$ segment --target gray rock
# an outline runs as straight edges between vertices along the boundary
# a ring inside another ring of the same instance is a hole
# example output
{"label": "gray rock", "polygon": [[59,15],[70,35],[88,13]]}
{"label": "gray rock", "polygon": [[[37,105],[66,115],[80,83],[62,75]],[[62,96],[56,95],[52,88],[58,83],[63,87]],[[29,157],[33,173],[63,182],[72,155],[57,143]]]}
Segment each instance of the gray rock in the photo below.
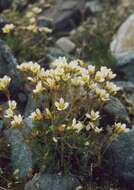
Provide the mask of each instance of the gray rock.
{"label": "gray rock", "polygon": [[134,61],[133,63],[131,59],[131,62],[123,66],[119,67],[117,67],[117,71],[122,73],[122,74],[126,80],[131,81],[134,85]]}
{"label": "gray rock", "polygon": [[124,66],[125,66],[130,63],[133,64],[134,58],[134,54],[133,56],[134,52],[132,49],[131,51],[127,51],[127,52],[120,53],[115,56],[117,60],[117,64],[119,67]]}
{"label": "gray rock", "polygon": [[112,97],[111,97],[107,104],[104,106],[104,111],[114,118],[119,121],[127,122],[129,121],[129,117],[125,107],[120,101],[118,98]]}
{"label": "gray rock", "polygon": [[49,61],[49,67],[51,67],[51,66],[50,62],[51,63],[54,61],[56,61],[54,60],[58,58],[56,57],[65,57],[70,60],[75,58],[72,56],[72,55],[65,52],[59,48],[57,47],[52,47],[54,48],[50,47],[52,48],[48,48],[48,52],[47,57]]}
{"label": "gray rock", "polygon": [[13,171],[13,172],[17,170],[18,171],[17,174],[18,177],[23,178],[27,176],[29,171],[32,167],[32,155],[30,150],[28,146],[24,141],[23,135],[22,134],[19,129],[10,128],[5,131],[5,135],[11,147],[11,164]]}
{"label": "gray rock", "polygon": [[114,82],[119,88],[120,86],[120,91],[123,92],[125,91],[126,92],[134,93],[134,84],[132,82],[128,81],[116,81]]}
{"label": "gray rock", "polygon": [[134,32],[134,14],[133,14],[129,16],[126,21],[122,24],[117,33],[114,37],[114,38],[111,44],[111,50],[113,54],[118,56],[118,55],[122,53],[126,53],[132,51],[134,51],[134,38],[133,40]]}
{"label": "gray rock", "polygon": [[0,77],[4,77],[2,76],[6,75],[10,76],[12,80],[11,81],[11,88],[10,90],[11,94],[18,94],[18,92],[22,87],[22,80],[21,82],[20,77],[16,67],[17,67],[17,61],[13,54],[12,53],[11,49],[6,45],[4,41],[0,39]]}
{"label": "gray rock", "polygon": [[0,0],[0,11],[1,11],[5,9],[9,9],[12,3],[12,0]]}
{"label": "gray rock", "polygon": [[61,0],[56,0],[56,4],[54,6],[49,9],[44,11],[38,19],[38,22],[39,26],[47,26],[52,27],[54,31],[69,31],[80,22],[82,14],[85,10],[85,0],[67,0],[69,1]]}
{"label": "gray rock", "polygon": [[129,51],[124,53],[120,53],[117,55],[116,56],[117,63],[116,61],[117,67],[117,72],[123,73],[122,74],[123,78],[125,78],[125,79],[134,83],[134,51]]}
{"label": "gray rock", "polygon": [[76,47],[76,46],[70,39],[66,37],[63,37],[61,38],[56,41],[56,45],[65,52],[68,53],[70,53],[74,51]]}
{"label": "gray rock", "polygon": [[8,21],[2,16],[0,16],[0,28],[1,30],[4,26],[4,25],[8,23]]}
{"label": "gray rock", "polygon": [[[127,185],[130,185],[133,190],[134,186],[134,147],[134,130],[130,130],[128,133],[124,133],[114,140],[108,150],[107,150],[104,159],[105,157],[105,167],[110,173],[112,175],[117,179],[121,181],[121,184],[123,187],[124,183]],[[130,188],[127,186],[128,190]]]}
{"label": "gray rock", "polygon": [[28,189],[33,190],[76,190],[74,189],[80,185],[80,184],[78,180],[74,177],[70,176],[62,176],[54,174],[41,174],[43,175],[38,175],[34,176],[32,180],[27,183],[25,187],[25,190],[30,190]]}
{"label": "gray rock", "polygon": [[27,104],[25,108],[25,112],[24,110],[25,114],[24,112],[25,117],[29,116],[39,105],[37,107],[37,104],[33,98],[31,93],[30,95],[29,93],[28,97]]}
{"label": "gray rock", "polygon": [[17,69],[16,71],[17,62],[10,49],[4,42],[4,41],[0,39],[0,76],[4,76],[2,75],[6,74],[10,76],[17,76]]}
{"label": "gray rock", "polygon": [[30,117],[26,117],[24,120],[25,128],[24,126],[23,133],[25,134],[26,138],[30,133],[33,127],[34,127],[32,119]]}
{"label": "gray rock", "polygon": [[1,119],[0,122],[0,133],[3,128],[3,123]]}
{"label": "gray rock", "polygon": [[111,51],[112,53],[115,57],[117,61],[117,70],[121,72],[124,77],[129,81],[130,81],[134,82],[134,37],[133,39],[134,33],[134,14],[133,14],[129,16],[126,21],[122,24],[117,33],[114,37],[113,41],[111,43]]}

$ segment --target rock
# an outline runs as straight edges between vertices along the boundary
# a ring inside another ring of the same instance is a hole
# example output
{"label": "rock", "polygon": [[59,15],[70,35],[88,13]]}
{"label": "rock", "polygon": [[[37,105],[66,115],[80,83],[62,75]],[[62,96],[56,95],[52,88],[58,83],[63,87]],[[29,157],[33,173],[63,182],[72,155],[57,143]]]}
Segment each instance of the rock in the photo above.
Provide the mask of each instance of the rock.
{"label": "rock", "polygon": [[47,57],[50,63],[54,61],[56,59],[58,58],[56,57],[66,57],[67,59],[71,59],[72,57],[72,55],[68,54],[62,50],[57,47],[52,47],[54,48],[48,48],[48,52]]}
{"label": "rock", "polygon": [[27,104],[25,108],[25,114],[24,112],[25,117],[29,116],[34,110],[35,112],[35,109],[40,105],[37,106],[36,102],[35,101],[32,96],[32,94],[29,94],[28,97]]}
{"label": "rock", "polygon": [[129,52],[134,50],[134,38],[133,40],[134,32],[134,14],[133,14],[129,16],[126,21],[122,24],[114,38],[111,44],[111,50],[114,54],[118,56],[120,53],[124,53]]}
{"label": "rock", "polygon": [[11,147],[11,164],[13,171],[13,172],[17,170],[18,171],[17,176],[21,178],[25,178],[28,174],[29,171],[32,167],[32,155],[30,150],[28,146],[24,141],[24,139],[22,134],[19,129],[12,128],[5,130],[5,135]]}
{"label": "rock", "polygon": [[0,133],[3,128],[3,123],[1,119],[0,122]]}
{"label": "rock", "polygon": [[11,49],[6,45],[4,41],[0,39],[0,77],[4,77],[2,76],[6,75],[10,76],[12,80],[11,79],[11,84],[9,90],[10,90],[10,94],[11,94],[13,98],[17,99],[17,97],[21,88],[23,88],[22,81],[20,79],[19,72],[18,74],[17,67],[17,61],[13,54],[12,53]]}
{"label": "rock", "polygon": [[123,75],[124,79],[128,81],[131,81],[134,85],[134,59],[132,62],[132,59],[130,63],[129,61],[129,63],[124,65],[125,66],[121,66],[117,67],[117,72],[123,73],[120,75]]}
{"label": "rock", "polygon": [[11,49],[6,45],[4,41],[0,39],[0,77],[4,77],[2,76],[7,75],[11,77],[12,79],[12,87],[16,88],[16,89],[20,88],[20,83],[19,74],[16,68],[17,67],[17,63],[16,59],[12,53]]}
{"label": "rock", "polygon": [[129,117],[125,107],[120,101],[118,98],[112,97],[111,97],[107,104],[103,107],[105,108],[103,108],[106,113],[118,121],[124,122],[128,122],[129,121]]}
{"label": "rock", "polygon": [[16,76],[18,75],[17,72],[16,68],[17,64],[17,62],[10,49],[4,42],[4,41],[0,39],[0,77],[6,74],[7,75],[12,76]]}
{"label": "rock", "polygon": [[9,23],[8,22],[3,16],[0,16],[0,31],[5,25],[5,24]]}
{"label": "rock", "polygon": [[28,117],[27,116],[24,120],[25,128],[24,126],[23,133],[25,134],[26,138],[30,133],[33,127],[34,127],[32,119]]}
{"label": "rock", "polygon": [[73,190],[80,185],[79,181],[74,177],[70,176],[62,176],[54,174],[40,174],[42,175],[37,175],[33,177],[33,179],[26,184],[25,189],[26,190],[30,190],[28,189],[33,190]]}
{"label": "rock", "polygon": [[70,39],[66,37],[63,37],[61,38],[56,41],[56,45],[65,52],[67,53],[71,53],[75,50],[76,46]]}
{"label": "rock", "polygon": [[13,0],[0,0],[0,11],[4,10],[5,9],[9,9],[11,7],[12,1]]}
{"label": "rock", "polygon": [[126,92],[134,93],[134,84],[132,82],[128,81],[116,81],[114,82],[119,88],[120,86],[120,91],[123,92],[125,91]]}
{"label": "rock", "polygon": [[127,80],[130,81],[134,82],[134,37],[133,39],[134,33],[134,14],[133,14],[129,16],[126,21],[122,24],[117,33],[114,37],[114,38],[111,44],[111,51],[112,53],[115,57],[117,61],[117,70],[122,72],[122,76],[123,74]]}
{"label": "rock", "polygon": [[26,94],[23,92],[19,92],[17,95],[17,96],[18,110],[22,113],[24,113],[26,105],[27,105],[28,98]]}
{"label": "rock", "polygon": [[[127,186],[127,190],[131,187],[133,190],[134,186],[134,147],[134,130],[130,130],[128,133],[124,133],[114,140],[106,152],[104,157],[105,161],[105,167],[108,172],[109,170],[110,175],[114,176],[116,179],[120,180],[122,186],[124,187],[124,182]],[[130,187],[128,186],[129,184],[130,186]]]}
{"label": "rock", "polygon": [[55,5],[48,9],[44,11],[38,19],[38,22],[39,26],[43,26],[52,27],[55,32],[60,31],[58,32],[64,31],[66,32],[71,30],[72,28],[80,23],[81,17],[85,11],[85,0],[66,0],[68,1],[62,0],[56,0],[56,1]]}

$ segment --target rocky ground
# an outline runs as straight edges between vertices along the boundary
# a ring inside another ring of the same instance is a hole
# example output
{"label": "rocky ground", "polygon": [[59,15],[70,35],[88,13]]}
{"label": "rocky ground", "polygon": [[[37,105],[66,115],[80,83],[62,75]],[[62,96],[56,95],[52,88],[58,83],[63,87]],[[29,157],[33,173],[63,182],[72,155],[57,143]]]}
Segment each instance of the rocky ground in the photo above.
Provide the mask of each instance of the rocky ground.
{"label": "rocky ground", "polygon": [[[41,48],[40,53],[35,59],[44,67],[48,68],[53,60],[60,56],[66,56],[68,59],[79,58],[84,60],[88,63],[92,63],[97,66],[104,65],[112,67],[118,76],[115,82],[121,89],[116,99],[112,97],[108,104],[103,108],[108,118],[112,119],[116,118],[118,121],[125,122],[131,130],[126,134],[119,136],[110,146],[104,156],[104,161],[101,168],[96,172],[102,179],[95,178],[93,185],[88,184],[88,180],[83,182],[75,176],[66,176],[42,174],[36,174],[33,178],[29,170],[33,165],[31,152],[28,147],[24,142],[21,132],[17,129],[13,131],[10,129],[3,131],[3,125],[0,121],[0,190],[19,190],[23,189],[28,190],[45,190],[81,190],[80,186],[87,184],[83,189],[92,190],[129,190],[134,189],[134,103],[134,19],[134,0],[124,0],[120,1],[112,0],[92,0],[88,1],[80,0],[54,0],[52,1],[40,1],[40,3],[49,5],[38,17],[38,25],[52,28],[53,32],[48,39],[47,46]],[[11,87],[11,94],[19,103],[20,111],[27,115],[32,105],[30,96],[26,94],[24,89],[21,85],[18,74],[16,70],[16,65],[26,56],[22,56],[19,60],[21,54],[18,55],[16,49],[11,47],[9,42],[2,38],[0,41],[0,77],[7,75],[11,76],[13,80]],[[4,11],[12,7],[12,11],[17,10],[24,13],[27,6],[31,3],[36,3],[36,1],[24,0],[19,1],[3,0],[0,3],[0,9],[2,16],[0,16],[0,29],[9,21],[3,17]],[[30,119],[25,120],[29,130],[32,125]],[[5,101],[4,95],[0,94],[0,102],[2,105]],[[19,176],[22,180],[18,180],[18,169],[19,171]],[[11,176],[12,169],[15,173]],[[28,175],[30,180],[25,180]],[[26,135],[29,131],[25,131]]]}

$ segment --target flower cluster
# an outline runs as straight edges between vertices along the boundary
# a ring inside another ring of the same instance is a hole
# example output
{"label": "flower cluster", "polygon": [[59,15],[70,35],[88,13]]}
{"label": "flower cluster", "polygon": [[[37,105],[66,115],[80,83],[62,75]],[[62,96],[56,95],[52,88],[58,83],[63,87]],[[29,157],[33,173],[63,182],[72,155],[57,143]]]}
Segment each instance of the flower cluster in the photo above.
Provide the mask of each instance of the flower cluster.
{"label": "flower cluster", "polygon": [[15,128],[22,127],[23,123],[23,120],[21,115],[16,113],[16,108],[17,104],[16,101],[12,100],[14,101],[9,100],[8,103],[8,109],[5,110],[4,117],[10,121],[11,125],[11,127]]}
{"label": "flower cluster", "polygon": [[[111,95],[115,95],[119,89],[111,80],[115,77],[115,74],[109,69],[105,67],[101,67],[99,71],[92,65],[87,65],[80,60],[75,60],[68,63],[66,59],[61,57],[52,63],[51,68],[52,69],[46,70],[37,63],[31,62],[25,62],[17,66],[17,67],[23,78],[27,81],[28,91],[31,90],[34,105],[35,102],[35,110],[31,110],[29,117],[33,123],[30,139],[32,145],[36,145],[35,157],[38,159],[39,155],[41,155],[41,161],[36,164],[40,163],[44,165],[46,170],[49,169],[59,171],[64,170],[67,165],[71,171],[73,167],[71,162],[72,158],[78,162],[77,168],[79,168],[81,160],[85,159],[85,153],[88,155],[92,155],[92,158],[87,157],[90,161],[95,158],[92,162],[97,162],[101,153],[101,148],[107,147],[107,137],[111,143],[111,138],[114,138],[121,133],[128,131],[125,124],[117,123],[115,122],[111,127],[112,130],[106,130],[107,126],[103,127],[102,124],[103,115],[102,109],[104,105],[109,99]],[[10,121],[11,128],[24,126],[23,117],[17,113],[16,102],[9,100],[8,103],[8,107],[4,112],[4,118]],[[10,80],[7,82],[3,82],[4,77],[0,82],[1,89],[5,90],[8,87]],[[85,162],[90,163],[87,159]],[[99,142],[100,146],[97,146]]]}
{"label": "flower cluster", "polygon": [[38,7],[32,7],[31,9],[30,7],[30,11],[29,9],[24,17],[24,25],[22,25],[22,26],[17,23],[16,25],[12,24],[13,23],[9,24],[6,24],[2,29],[3,33],[11,33],[16,27],[16,31],[18,29],[19,31],[20,29],[24,31],[25,30],[33,33],[42,32],[47,33],[45,34],[50,33],[53,31],[47,27],[39,27],[37,24],[37,19],[38,13],[39,15],[42,11],[42,9]]}
{"label": "flower cluster", "polygon": [[[61,57],[52,63],[52,68],[49,70],[44,70],[38,63],[28,62],[23,63],[17,67],[20,72],[26,77],[26,80],[30,81],[31,89],[33,93],[33,97],[38,96],[44,95],[50,97],[50,102],[47,106],[52,103],[51,107],[45,107],[41,110],[37,108],[31,115],[30,117],[35,121],[45,120],[45,118],[50,118],[53,125],[57,125],[57,130],[59,130],[59,124],[57,124],[57,120],[59,120],[59,117],[64,118],[63,123],[60,123],[60,131],[75,131],[79,133],[83,131],[93,131],[96,133],[100,133],[103,131],[99,124],[99,120],[101,119],[99,111],[110,97],[110,95],[115,95],[119,89],[111,80],[116,76],[112,71],[106,67],[102,66],[98,72],[94,65],[87,65],[80,60],[71,61],[69,64],[66,59]],[[83,118],[86,118],[81,121],[79,119],[77,120],[82,109],[83,109]],[[82,108],[84,104],[84,109]]]}
{"label": "flower cluster", "polygon": [[81,61],[77,60],[78,61],[72,61],[68,64],[65,58],[59,58],[52,64],[53,68],[49,70],[45,71],[38,63],[29,62],[27,63],[23,63],[17,67],[22,72],[26,74],[31,73],[31,75],[26,78],[35,84],[37,85],[33,91],[35,93],[45,92],[44,91],[44,90],[51,89],[59,90],[60,89],[62,84],[64,83],[70,86],[69,87],[69,88],[74,87],[84,89],[82,90],[86,92],[89,94],[93,94],[91,95],[95,98],[100,99],[100,101],[104,102],[108,100],[110,95],[115,95],[119,89],[113,82],[109,82],[116,76],[112,73],[111,69],[109,69],[105,67],[101,67],[100,71],[96,71],[94,66],[91,65],[86,67],[82,66],[81,65]]}

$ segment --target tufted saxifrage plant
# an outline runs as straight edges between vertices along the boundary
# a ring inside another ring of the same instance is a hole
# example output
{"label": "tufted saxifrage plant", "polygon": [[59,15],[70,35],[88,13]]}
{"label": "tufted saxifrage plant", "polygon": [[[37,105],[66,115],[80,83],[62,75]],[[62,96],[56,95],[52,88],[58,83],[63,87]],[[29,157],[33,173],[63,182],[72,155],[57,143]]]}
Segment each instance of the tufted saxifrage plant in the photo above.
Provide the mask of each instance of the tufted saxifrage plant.
{"label": "tufted saxifrage plant", "polygon": [[[101,111],[104,105],[109,99],[111,95],[115,95],[119,89],[111,80],[116,77],[111,70],[105,67],[101,67],[99,71],[92,65],[87,65],[80,60],[75,60],[68,63],[65,58],[59,58],[53,62],[51,70],[45,70],[37,63],[29,62],[23,63],[16,68],[20,71],[24,80],[26,80],[33,97],[33,101],[35,101],[37,106],[35,110],[29,116],[33,122],[33,127],[27,141],[31,147],[36,165],[39,169],[51,172],[68,172],[87,175],[91,174],[90,172],[91,166],[96,167],[100,162],[103,154],[106,148],[117,135],[127,130],[125,124],[116,123],[109,127],[101,127],[102,123],[103,115]],[[16,112],[16,102],[9,99],[8,104],[8,108],[2,112],[3,119],[10,122],[10,126],[14,128],[25,127],[23,122],[24,116],[22,116]],[[9,84],[0,79],[0,90],[4,89],[5,94],[9,94],[7,89]]]}
{"label": "tufted saxifrage plant", "polygon": [[20,63],[25,60],[37,60],[41,59],[41,58],[47,50],[46,47],[48,47],[49,37],[50,33],[52,33],[52,29],[38,25],[38,19],[39,15],[43,12],[42,6],[39,2],[38,4],[34,4],[28,7],[25,12],[21,13],[21,12],[15,10],[9,11],[2,13],[3,18],[5,18],[9,23],[4,25],[2,29],[0,31],[2,39],[6,42],[13,51],[14,55],[18,58],[17,59]]}

